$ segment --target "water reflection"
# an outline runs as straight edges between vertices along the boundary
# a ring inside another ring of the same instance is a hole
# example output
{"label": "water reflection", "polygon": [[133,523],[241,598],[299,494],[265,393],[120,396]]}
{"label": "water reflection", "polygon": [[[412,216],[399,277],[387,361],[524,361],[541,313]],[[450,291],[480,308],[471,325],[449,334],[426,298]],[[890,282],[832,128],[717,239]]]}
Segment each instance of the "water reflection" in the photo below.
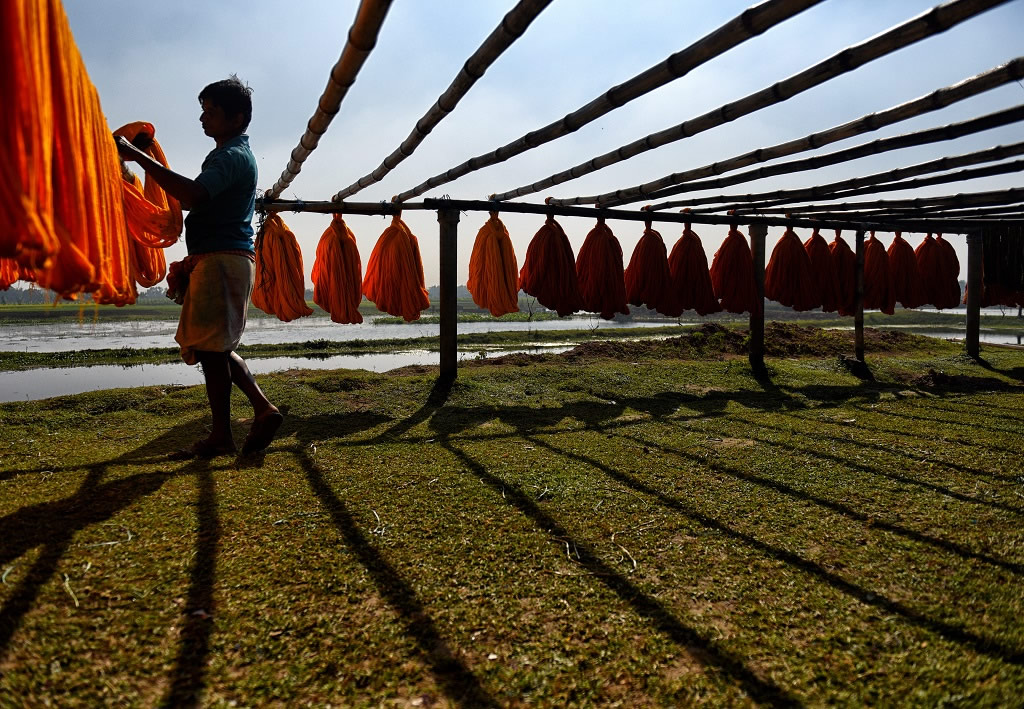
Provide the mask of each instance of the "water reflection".
{"label": "water reflection", "polygon": [[[174,347],[175,321],[109,321],[61,322],[24,325],[4,325],[0,351],[41,352],[73,351],[93,349],[118,349],[129,347],[137,349]],[[323,340],[339,342],[355,340],[404,339],[439,336],[439,324],[382,324],[340,325],[323,318],[313,318],[285,323],[273,318],[253,318],[248,321],[242,344],[276,344]],[[459,322],[458,327],[459,334],[490,332],[611,329],[626,327],[661,327],[674,324],[675,320],[646,322],[624,321],[605,321],[593,315],[531,322],[511,321]]]}
{"label": "water reflection", "polygon": [[[35,400],[51,397],[106,389],[145,386],[197,385],[203,383],[203,375],[197,366],[189,366],[182,363],[127,365],[101,365],[85,367],[51,368],[12,372],[0,372],[0,402]],[[250,370],[256,375],[292,369],[359,369],[381,372],[411,365],[437,365],[439,353],[425,350],[410,351],[356,355],[336,355],[312,358],[292,357],[252,358],[247,360]],[[460,359],[473,359],[480,356],[491,357],[515,352],[528,353],[554,353],[566,351],[568,346],[499,351],[460,353]]]}

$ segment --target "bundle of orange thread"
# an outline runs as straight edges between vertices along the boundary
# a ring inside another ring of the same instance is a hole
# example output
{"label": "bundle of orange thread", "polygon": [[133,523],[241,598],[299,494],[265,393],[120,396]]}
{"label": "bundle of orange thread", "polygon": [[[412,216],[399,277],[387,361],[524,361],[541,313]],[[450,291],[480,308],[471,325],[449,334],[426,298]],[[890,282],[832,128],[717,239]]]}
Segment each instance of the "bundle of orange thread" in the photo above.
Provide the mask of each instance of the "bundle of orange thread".
{"label": "bundle of orange thread", "polygon": [[361,262],[355,237],[344,221],[341,214],[334,214],[331,223],[323,233],[317,247],[311,278],[314,285],[314,302],[329,313],[333,322],[354,324],[364,322],[358,309],[362,298],[362,283]]}
{"label": "bundle of orange thread", "polygon": [[933,237],[929,232],[914,251],[915,259],[917,263],[925,298],[924,303],[934,305],[942,300],[940,290],[943,280],[939,257],[939,250]]}
{"label": "bundle of orange thread", "polygon": [[916,308],[928,302],[924,292],[917,260],[914,250],[902,237],[901,232],[897,231],[887,253],[894,286],[894,298],[905,308]]}
{"label": "bundle of orange thread", "polygon": [[266,313],[275,315],[284,322],[312,314],[312,309],[307,304],[304,296],[305,286],[302,256],[295,236],[275,212],[267,216],[255,240],[256,272],[252,297],[253,304]]}
{"label": "bundle of orange thread", "polygon": [[74,299],[81,292],[91,293],[96,302],[123,305],[136,300],[129,245],[121,196],[121,173],[116,151],[97,95],[73,38],[63,9],[57,0],[28,0],[2,3],[3,37],[0,59],[4,65],[0,98],[7,113],[0,139],[2,174],[0,187],[0,256],[13,257],[33,271],[36,281],[61,296]]}
{"label": "bundle of orange thread", "polygon": [[692,309],[702,316],[722,311],[722,307],[716,298],[708,267],[707,258],[700,238],[691,228],[691,223],[685,223],[683,233],[674,245],[669,258],[669,265],[673,283],[673,288],[680,310]]}
{"label": "bundle of orange thread", "polygon": [[961,304],[961,290],[959,281],[960,269],[960,264],[954,248],[940,233],[936,235],[935,241],[938,253],[939,269],[942,275],[942,279],[938,296],[941,300],[941,304],[935,303],[936,308],[954,308]]}
{"label": "bundle of orange thread", "polygon": [[682,313],[673,287],[672,276],[668,261],[667,249],[660,233],[652,229],[648,221],[642,236],[635,247],[629,263],[624,272],[626,295],[629,304],[651,308],[666,316],[677,317]]}
{"label": "bundle of orange thread", "polygon": [[0,258],[0,290],[7,290],[15,282],[21,279],[20,267],[14,259],[6,258]]}
{"label": "bundle of orange thread", "polygon": [[469,276],[467,282],[467,287],[474,301],[479,307],[487,309],[495,317],[518,311],[518,267],[513,246],[507,230],[496,212],[491,212],[490,217],[480,229],[475,240],[469,264]]}
{"label": "bundle of orange thread", "polygon": [[877,309],[886,314],[893,315],[895,304],[895,291],[889,264],[888,254],[883,244],[875,237],[875,233],[871,232],[870,238],[865,242],[864,283],[863,305],[865,309]]}
{"label": "bundle of orange thread", "polygon": [[581,309],[582,304],[573,252],[567,237],[561,227],[552,216],[548,216],[544,224],[531,240],[519,277],[521,290],[535,297],[540,304],[557,312],[559,316],[566,316]]}
{"label": "bundle of orange thread", "polygon": [[856,284],[856,255],[846,242],[841,237],[841,231],[836,229],[834,240],[828,245],[831,253],[836,271],[837,281],[837,309],[840,315],[849,316],[855,315]]}
{"label": "bundle of orange thread", "polygon": [[794,231],[788,227],[776,245],[765,271],[765,296],[797,311],[805,311],[820,307],[821,301],[815,290],[811,261],[802,243]]}
{"label": "bundle of orange thread", "polygon": [[584,309],[591,312],[599,313],[603,319],[612,319],[616,313],[630,314],[626,301],[622,249],[617,239],[603,219],[599,219],[597,224],[588,234],[577,256],[576,269],[580,293]]}
{"label": "bundle of orange thread", "polygon": [[732,224],[726,238],[714,257],[710,271],[711,279],[715,294],[724,310],[731,313],[760,312],[760,308],[757,302],[756,285],[754,280],[752,255],[747,241],[738,230],[736,224]]}
{"label": "bundle of orange thread", "polygon": [[362,286],[364,295],[382,311],[395,316],[400,316],[408,322],[419,319],[421,311],[430,306],[418,241],[401,218],[397,214],[379,238],[369,258]]}
{"label": "bundle of orange thread", "polygon": [[829,245],[820,234],[818,228],[814,228],[812,235],[804,243],[804,248],[810,261],[812,274],[821,303],[822,311],[827,312],[835,312],[839,306],[839,285],[836,267]]}
{"label": "bundle of orange thread", "polygon": [[[134,237],[129,247],[132,275],[136,283],[145,287],[150,287],[160,282],[166,276],[166,262],[162,248],[147,246],[134,236],[133,230],[137,228],[133,223],[126,208],[126,218],[128,222],[128,232]],[[129,187],[135,193],[141,195],[143,186],[137,175],[130,173],[131,181],[125,179],[124,184]],[[142,203],[151,204],[143,198]]]}
{"label": "bundle of orange thread", "polygon": [[54,116],[50,69],[51,52],[47,30],[52,21],[50,3],[45,0],[30,2],[0,2],[0,67],[0,100],[5,116],[0,125],[0,257],[15,258],[22,265],[38,268],[47,268],[61,247],[53,223],[53,186],[52,179],[54,135]]}

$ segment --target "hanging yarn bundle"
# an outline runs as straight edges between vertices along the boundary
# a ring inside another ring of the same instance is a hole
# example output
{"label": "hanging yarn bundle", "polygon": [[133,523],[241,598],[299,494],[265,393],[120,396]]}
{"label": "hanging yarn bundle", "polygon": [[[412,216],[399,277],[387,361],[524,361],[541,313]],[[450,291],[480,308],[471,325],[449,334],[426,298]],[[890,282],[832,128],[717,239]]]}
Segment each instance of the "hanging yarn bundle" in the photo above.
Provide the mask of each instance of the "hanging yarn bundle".
{"label": "hanging yarn bundle", "polygon": [[12,257],[33,271],[38,283],[72,300],[81,292],[91,293],[96,302],[122,305],[134,302],[136,294],[131,271],[131,258],[121,194],[121,175],[117,153],[97,95],[73,38],[63,9],[58,0],[26,0],[0,3],[3,39],[0,43],[0,60],[4,67],[0,81],[0,99],[5,111],[4,127],[0,132],[0,256]]}
{"label": "hanging yarn bundle", "polygon": [[20,264],[41,268],[48,268],[60,247],[53,223],[53,189],[52,178],[54,134],[54,112],[50,70],[51,55],[47,27],[60,19],[51,16],[51,9],[45,0],[31,2],[0,2],[0,67],[0,100],[5,116],[0,125],[0,257],[16,258]]}
{"label": "hanging yarn bundle", "polygon": [[475,240],[469,264],[469,276],[467,282],[467,287],[475,303],[480,307],[486,309],[495,317],[519,311],[518,302],[518,266],[513,246],[507,230],[496,212],[491,212],[490,217],[480,229]]}
{"label": "hanging yarn bundle", "polygon": [[669,317],[678,317],[683,310],[675,296],[671,271],[669,266],[666,246],[660,233],[651,227],[651,222],[647,222],[644,232],[634,249],[629,263],[624,272],[625,287],[627,300],[630,305],[645,306]]}
{"label": "hanging yarn bundle", "polygon": [[[129,235],[138,243],[156,249],[170,246],[178,241],[182,230],[182,211],[179,201],[167,194],[157,181],[146,175],[144,188],[136,181],[122,183],[124,203]],[[155,136],[155,128],[148,122],[137,121],[122,126],[113,132],[115,136],[123,136],[164,167],[169,167],[166,156]]]}
{"label": "hanging yarn bundle", "polygon": [[721,312],[722,308],[716,297],[710,274],[706,255],[700,238],[691,228],[691,223],[685,223],[683,234],[673,247],[669,259],[669,266],[672,277],[674,294],[678,301],[680,310],[693,309],[701,316]]}
{"label": "hanging yarn bundle", "polygon": [[418,241],[398,214],[394,216],[392,222],[380,236],[368,261],[362,286],[363,294],[383,312],[400,317],[409,322],[419,319],[421,311],[430,306]]}
{"label": "hanging yarn bundle", "polygon": [[544,224],[531,240],[519,277],[521,289],[527,294],[535,297],[540,304],[564,317],[582,309],[582,303],[574,258],[570,243],[562,228],[552,216],[548,216]]}
{"label": "hanging yarn bundle", "polygon": [[358,309],[362,298],[362,283],[361,262],[355,237],[344,221],[341,214],[335,213],[330,224],[323,233],[317,247],[311,278],[314,285],[314,302],[331,315],[331,321],[342,324],[355,324],[364,322]]}
{"label": "hanging yarn bundle", "polygon": [[938,269],[941,274],[939,292],[936,297],[941,299],[941,304],[934,303],[937,309],[954,308],[961,304],[961,289],[959,280],[960,274],[960,264],[954,248],[940,233],[936,235],[935,244],[937,249],[939,265]]}
{"label": "hanging yarn bundle", "polygon": [[828,245],[836,272],[837,294],[837,310],[841,316],[855,316],[856,284],[856,255],[847,243],[841,237],[841,231],[837,229],[835,233],[835,239]]}
{"label": "hanging yarn bundle", "polygon": [[[126,209],[126,217],[129,234],[133,235],[133,239],[129,246],[132,276],[136,283],[145,287],[150,287],[160,282],[166,275],[166,262],[162,249],[148,246],[134,238],[133,229],[137,228],[132,222],[128,209]],[[130,179],[124,181],[135,193],[142,194],[143,186],[141,180],[133,173],[129,173]],[[143,198],[142,203],[151,204]],[[127,208],[128,199],[125,203]]]}
{"label": "hanging yarn bundle", "polygon": [[895,306],[895,291],[887,252],[883,244],[875,237],[875,233],[871,231],[871,237],[865,241],[864,287],[863,305],[865,309],[877,309],[886,314],[893,315]]}
{"label": "hanging yarn bundle", "polygon": [[8,290],[13,283],[21,279],[20,267],[14,259],[6,258],[0,258],[0,290]]}
{"label": "hanging yarn bundle", "polygon": [[835,262],[828,244],[815,226],[812,234],[804,243],[804,249],[808,256],[811,266],[812,277],[816,286],[816,291],[821,301],[821,307],[824,312],[835,312],[839,306],[839,282]]}
{"label": "hanging yarn bundle", "polygon": [[710,275],[715,294],[724,310],[731,313],[760,312],[757,301],[756,286],[753,273],[753,259],[748,243],[738,229],[736,224],[732,224],[725,240],[714,256],[710,271]]}
{"label": "hanging yarn bundle", "polygon": [[915,308],[919,307],[927,302],[914,249],[902,237],[902,233],[897,231],[887,253],[894,286],[894,298],[905,308]]}
{"label": "hanging yarn bundle", "polygon": [[820,306],[822,302],[816,292],[811,262],[802,242],[793,230],[788,226],[777,243],[765,271],[765,296],[797,311],[811,310]]}
{"label": "hanging yarn bundle", "polygon": [[[924,293],[925,304],[931,304],[940,309],[944,306],[938,304],[943,303],[948,290],[945,286],[943,269],[938,245],[930,232],[914,251]],[[959,287],[957,293],[957,305],[959,302]]]}
{"label": "hanging yarn bundle", "polygon": [[276,315],[281,321],[288,322],[302,316],[311,315],[313,311],[306,303],[304,296],[305,286],[302,256],[295,236],[277,213],[270,213],[260,229],[255,242],[256,270],[252,299],[254,305],[268,314]]}
{"label": "hanging yarn bundle", "polygon": [[603,219],[599,219],[597,224],[588,234],[577,256],[576,269],[580,293],[584,309],[591,312],[599,313],[603,319],[611,320],[616,313],[630,314],[626,301],[622,249],[617,239]]}

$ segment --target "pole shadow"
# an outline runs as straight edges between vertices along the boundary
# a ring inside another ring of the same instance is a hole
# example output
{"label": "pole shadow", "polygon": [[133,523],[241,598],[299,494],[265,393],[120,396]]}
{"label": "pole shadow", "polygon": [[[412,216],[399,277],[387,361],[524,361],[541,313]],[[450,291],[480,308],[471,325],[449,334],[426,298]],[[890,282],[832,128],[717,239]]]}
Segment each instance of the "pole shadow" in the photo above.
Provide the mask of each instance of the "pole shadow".
{"label": "pole shadow", "polygon": [[856,521],[866,523],[870,521],[873,528],[885,531],[937,549],[952,553],[964,559],[974,559],[1018,575],[1024,575],[1024,564],[1007,561],[973,550],[951,541],[934,537],[896,524],[876,519],[839,502],[820,497],[775,480],[746,472],[715,462],[705,461],[698,456],[644,438],[618,433],[620,437],[650,448],[654,448],[693,464],[705,464],[715,472],[774,491],[792,498],[810,502]]}
{"label": "pole shadow", "polygon": [[371,577],[379,593],[395,610],[405,627],[405,632],[418,643],[422,658],[430,667],[440,687],[454,704],[466,707],[494,707],[499,705],[488,693],[474,674],[462,661],[444,638],[414,590],[374,547],[361,529],[342,499],[337,496],[325,478],[322,469],[304,448],[294,452],[295,456],[302,467],[312,491],[327,511],[346,544],[355,555]]}
{"label": "pole shadow", "polygon": [[763,541],[749,534],[736,530],[719,520],[705,515],[693,507],[630,476],[587,456],[563,450],[536,437],[529,437],[530,441],[559,455],[588,465],[637,492],[655,498],[665,506],[678,512],[690,519],[760,551],[769,557],[787,564],[863,603],[899,616],[907,622],[939,635],[947,640],[969,647],[976,652],[998,660],[1016,665],[1024,665],[1024,651],[978,635],[963,627],[929,617],[899,602],[854,583],[795,553]]}
{"label": "pole shadow", "polygon": [[541,530],[562,543],[569,542],[576,551],[578,562],[637,613],[691,654],[699,662],[710,665],[728,675],[746,692],[758,702],[774,706],[797,706],[801,703],[784,689],[765,678],[761,678],[738,657],[723,648],[712,638],[684,624],[656,599],[647,594],[599,558],[585,543],[574,540],[567,530],[555,519],[542,510],[531,497],[517,487],[492,474],[480,463],[445,437],[440,444],[460,461],[473,476],[479,479],[527,517]]}

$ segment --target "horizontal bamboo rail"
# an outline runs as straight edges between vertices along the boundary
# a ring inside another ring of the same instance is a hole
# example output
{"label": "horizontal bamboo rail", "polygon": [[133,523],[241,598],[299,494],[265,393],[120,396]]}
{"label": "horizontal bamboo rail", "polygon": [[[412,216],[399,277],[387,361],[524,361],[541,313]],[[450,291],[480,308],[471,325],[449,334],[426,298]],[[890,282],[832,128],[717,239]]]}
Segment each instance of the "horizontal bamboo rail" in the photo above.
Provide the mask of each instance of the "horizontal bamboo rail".
{"label": "horizontal bamboo rail", "polygon": [[[943,108],[998,87],[1024,78],[1024,56],[1001,66],[913,100],[798,139],[755,150],[721,161],[677,173],[634,187],[589,197],[546,200],[553,204],[600,204],[618,206],[643,199],[660,199],[685,192],[727,186],[747,181],[821,167],[898,149],[954,139],[966,135],[1024,120],[1024,105],[961,122],[875,141],[826,155],[755,169],[729,177],[693,182],[760,163],[815,149]],[[669,202],[661,209],[676,207],[675,202]]]}
{"label": "horizontal bamboo rail", "polygon": [[278,180],[266,194],[271,198],[279,196],[301,170],[302,164],[317,146],[321,137],[326,131],[334,117],[338,112],[342,101],[355,79],[365,60],[376,44],[376,39],[392,0],[362,0],[341,55],[332,69],[325,89],[297,147],[292,150],[290,159]]}
{"label": "horizontal bamboo rail", "polygon": [[466,62],[451,84],[427,112],[415,125],[409,136],[373,171],[333,196],[332,201],[340,201],[381,180],[400,163],[412,154],[429,133],[450,113],[495,60],[521,36],[536,17],[550,4],[552,0],[520,0],[515,7],[506,14],[500,23]]}
{"label": "horizontal bamboo rail", "polygon": [[[761,167],[727,176],[687,182],[669,190],[662,191],[653,196],[666,196],[670,194],[721,188],[774,176],[806,171],[900,149],[951,140],[1024,120],[1024,105],[960,122],[892,137],[879,139],[831,153]],[[685,202],[673,200],[643,207],[654,211],[686,206]],[[603,206],[616,206],[613,200]],[[706,168],[713,168],[721,163],[717,163]]]}
{"label": "horizontal bamboo rail", "polygon": [[776,199],[816,199],[830,196],[842,191],[855,189],[866,186],[891,182],[913,176],[1002,159],[1024,153],[1024,141],[1009,145],[996,147],[957,156],[949,156],[911,166],[807,188],[771,191],[744,195],[717,195],[684,199],[645,207],[646,210],[664,209],[668,207],[692,207],[708,204],[723,204],[731,200],[737,202],[760,202]]}
{"label": "horizontal bamboo rail", "polygon": [[928,210],[929,218],[939,217],[955,219],[962,218],[982,218],[978,221],[1009,219],[1024,219],[1024,202],[1016,204],[1002,205],[994,207],[972,208],[953,210],[946,208]]}
{"label": "horizontal bamboo rail", "polygon": [[[734,210],[737,214],[754,213],[767,209],[819,198],[832,199],[844,199],[855,196],[878,194],[882,192],[901,191],[935,185],[969,181],[985,177],[1024,171],[1024,159],[1011,162],[976,168],[962,170],[948,174],[904,180],[880,181],[859,188],[828,191],[807,195],[817,188],[801,190],[781,191],[777,194],[788,192],[797,194],[763,201],[750,200],[750,205],[740,202],[732,204],[723,204],[714,208],[692,210],[698,212],[712,211],[719,212]],[[1024,152],[1024,142],[1021,146],[1020,152]]]}
{"label": "horizontal bamboo rail", "polygon": [[692,136],[767,107],[781,102],[872,61],[926,38],[942,32],[1007,0],[954,0],[936,7],[883,33],[848,48],[782,81],[698,117],[624,145],[615,150],[528,185],[492,196],[499,201],[534,193],[607,167],[658,147]]}
{"label": "horizontal bamboo rail", "polygon": [[498,203],[487,200],[428,199],[418,202],[399,203],[387,202],[349,202],[285,200],[257,200],[257,209],[262,212],[281,212],[285,211],[328,214],[339,213],[350,215],[396,215],[404,211],[454,209],[459,211],[520,213],[642,222],[685,223],[718,225],[745,224],[762,224],[768,226],[829,229],[886,231],[896,227],[909,232],[940,232],[950,234],[967,233],[988,223],[966,220],[915,219],[877,220],[851,219],[848,214],[836,219],[792,218],[759,215],[740,218],[732,216],[651,212],[578,206],[556,206],[515,202]]}
{"label": "horizontal bamboo rail", "polygon": [[[1009,188],[1011,189],[918,198],[905,200],[879,200],[872,202],[854,202],[829,205],[788,205],[784,208],[763,210],[762,214],[774,214],[778,213],[801,214],[809,212],[824,213],[857,212],[862,215],[869,215],[871,210],[889,209],[926,210],[932,207],[946,207],[997,206],[1024,201],[1024,188]],[[750,217],[737,215],[737,219],[744,222]],[[698,216],[691,213],[690,216]]]}
{"label": "horizontal bamboo rail", "polygon": [[686,48],[670,56],[662,62],[612,88],[587,104],[558,120],[531,132],[489,153],[477,156],[396,196],[393,201],[403,202],[479,169],[505,161],[517,155],[571,133],[617,108],[667,83],[683,76],[702,64],[812,6],[822,0],[770,0],[748,9],[722,26]]}

